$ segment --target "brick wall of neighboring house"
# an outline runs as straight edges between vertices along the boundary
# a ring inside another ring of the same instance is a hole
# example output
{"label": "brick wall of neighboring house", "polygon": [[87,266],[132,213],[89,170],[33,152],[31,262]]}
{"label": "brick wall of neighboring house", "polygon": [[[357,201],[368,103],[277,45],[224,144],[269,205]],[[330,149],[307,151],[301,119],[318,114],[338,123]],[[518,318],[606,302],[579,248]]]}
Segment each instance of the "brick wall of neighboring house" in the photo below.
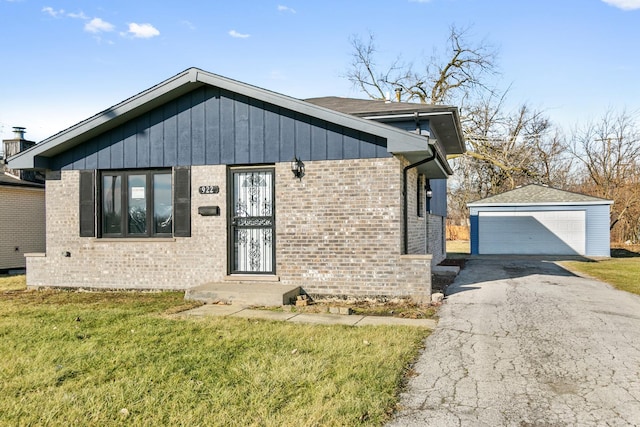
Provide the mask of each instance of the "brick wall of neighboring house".
{"label": "brick wall of neighboring house", "polygon": [[[402,255],[402,163],[396,158],[306,162],[306,174],[301,181],[293,177],[288,163],[276,164],[276,273],[282,283],[299,285],[312,295],[332,295],[370,297],[407,297],[428,298],[431,290],[430,273],[431,255],[426,253],[426,242],[415,243],[416,237],[426,235],[425,218],[416,219],[415,197],[409,197],[410,220],[409,235],[415,249],[408,255]],[[226,166],[193,166],[192,171],[192,232],[190,238],[152,239],[102,239],[79,237],[78,224],[79,171],[62,171],[57,180],[52,173],[47,181],[47,255],[28,257],[28,285],[32,287],[45,286],[69,286],[98,288],[183,289],[204,283],[223,280],[227,272]],[[221,216],[198,216],[198,206],[220,206]],[[219,194],[201,195],[197,188],[203,185],[219,185]]]}
{"label": "brick wall of neighboring house", "polygon": [[0,186],[0,270],[25,268],[26,262],[24,254],[31,252],[42,252],[45,248],[45,194],[44,189],[10,186]]}

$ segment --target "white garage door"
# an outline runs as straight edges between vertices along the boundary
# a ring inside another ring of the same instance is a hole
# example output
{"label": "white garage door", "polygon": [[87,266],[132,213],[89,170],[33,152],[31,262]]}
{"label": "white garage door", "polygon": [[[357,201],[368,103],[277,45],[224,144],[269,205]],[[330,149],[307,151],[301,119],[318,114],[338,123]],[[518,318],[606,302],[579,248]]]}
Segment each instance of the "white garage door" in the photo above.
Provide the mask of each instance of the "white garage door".
{"label": "white garage door", "polygon": [[480,254],[512,254],[585,255],[585,236],[586,232],[585,211],[543,211],[479,212],[479,245],[478,249]]}

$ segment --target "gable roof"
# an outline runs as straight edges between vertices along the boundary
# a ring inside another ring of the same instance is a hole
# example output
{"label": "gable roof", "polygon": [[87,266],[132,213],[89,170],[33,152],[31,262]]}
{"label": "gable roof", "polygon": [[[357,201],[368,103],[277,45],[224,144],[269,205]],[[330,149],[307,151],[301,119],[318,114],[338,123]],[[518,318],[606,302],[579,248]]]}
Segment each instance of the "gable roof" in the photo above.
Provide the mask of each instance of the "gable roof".
{"label": "gable roof", "polygon": [[605,204],[611,204],[614,202],[609,200],[577,193],[557,189],[543,185],[535,184],[531,184],[467,204],[468,207],[497,206],[511,206],[536,205],[582,205]]}
{"label": "gable roof", "polygon": [[387,142],[387,151],[394,154],[402,154],[411,162],[418,161],[437,153],[437,161],[431,163],[436,165],[443,177],[453,173],[446,161],[446,153],[441,153],[436,144],[430,143],[428,138],[387,125],[313,104],[195,68],[190,68],[89,118],[44,140],[33,147],[17,154],[9,159],[11,167],[17,169],[48,169],[48,159],[99,135],[204,85],[214,86],[303,114],[363,132],[385,138]]}
{"label": "gable roof", "polygon": [[430,127],[434,130],[437,138],[449,154],[461,154],[465,152],[463,136],[457,107],[442,105],[433,105],[403,102],[389,102],[381,100],[363,99],[330,96],[326,97],[311,98],[304,100],[313,104],[352,115],[372,120],[380,120],[415,119],[424,118],[428,119]]}

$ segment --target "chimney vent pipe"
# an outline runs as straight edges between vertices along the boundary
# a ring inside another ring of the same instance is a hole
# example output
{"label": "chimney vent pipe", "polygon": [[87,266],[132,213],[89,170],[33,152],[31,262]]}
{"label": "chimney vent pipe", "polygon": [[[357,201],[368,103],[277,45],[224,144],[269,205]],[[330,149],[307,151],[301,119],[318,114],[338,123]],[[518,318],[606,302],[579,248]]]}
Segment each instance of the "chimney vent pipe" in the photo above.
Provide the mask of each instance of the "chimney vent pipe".
{"label": "chimney vent pipe", "polygon": [[395,89],[396,96],[396,100],[397,102],[401,102],[401,98],[402,88],[399,87]]}
{"label": "chimney vent pipe", "polygon": [[24,139],[24,135],[26,132],[26,128],[24,127],[14,126],[13,129],[15,139],[19,139],[22,140]]}

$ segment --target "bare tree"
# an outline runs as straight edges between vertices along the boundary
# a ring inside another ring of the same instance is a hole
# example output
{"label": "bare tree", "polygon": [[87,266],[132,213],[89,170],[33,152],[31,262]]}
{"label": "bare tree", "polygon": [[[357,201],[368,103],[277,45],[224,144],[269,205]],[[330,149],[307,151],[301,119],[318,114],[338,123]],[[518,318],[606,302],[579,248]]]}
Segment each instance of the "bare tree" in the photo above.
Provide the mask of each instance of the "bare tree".
{"label": "bare tree", "polygon": [[640,129],[637,122],[638,114],[630,114],[626,111],[618,112],[608,110],[599,121],[589,123],[579,128],[574,129],[570,144],[571,151],[582,167],[582,179],[578,189],[592,195],[613,200],[611,228],[613,233],[615,226],[619,228],[613,236],[613,240],[638,242],[640,230]]}
{"label": "bare tree", "polygon": [[571,162],[558,162],[565,149],[564,139],[553,127],[550,121],[543,112],[531,109],[526,103],[511,112],[506,112],[504,106],[505,94],[498,98],[493,95],[469,107],[463,116],[463,126],[468,147],[467,158],[476,174],[479,182],[478,196],[482,197],[499,192],[512,189],[519,185],[534,182],[557,186],[565,180],[570,170]]}
{"label": "bare tree", "polygon": [[449,32],[446,54],[438,54],[437,49],[421,70],[415,71],[412,63],[404,63],[399,56],[388,66],[381,71],[376,57],[377,51],[373,34],[369,34],[368,40],[364,41],[358,37],[351,37],[351,43],[353,50],[351,67],[346,76],[353,84],[373,99],[385,99],[386,95],[400,88],[405,101],[416,101],[429,104],[443,104],[456,99],[460,100],[466,98],[473,91],[479,88],[488,90],[485,79],[498,73],[496,64],[497,52],[491,45],[484,40],[477,44],[471,44],[468,39],[469,28],[460,29],[452,25]]}
{"label": "bare tree", "polygon": [[372,99],[385,99],[387,94],[399,89],[405,101],[432,104],[455,103],[460,107],[463,130],[467,145],[467,154],[455,160],[457,175],[450,186],[449,197],[450,215],[461,219],[467,216],[466,203],[502,191],[512,189],[518,185],[534,182],[546,183],[552,185],[564,184],[570,169],[570,162],[559,163],[558,159],[565,151],[563,136],[554,131],[552,124],[543,112],[535,110],[524,104],[512,111],[507,111],[505,104],[508,89],[503,92],[494,89],[491,84],[493,77],[498,74],[497,51],[485,40],[472,44],[469,39],[469,29],[460,29],[451,25],[444,53],[435,52],[426,62],[425,66],[417,72],[412,63],[405,63],[399,56],[385,68],[378,63],[378,53],[373,34],[365,41],[352,37],[353,60],[347,76],[352,83]]}

